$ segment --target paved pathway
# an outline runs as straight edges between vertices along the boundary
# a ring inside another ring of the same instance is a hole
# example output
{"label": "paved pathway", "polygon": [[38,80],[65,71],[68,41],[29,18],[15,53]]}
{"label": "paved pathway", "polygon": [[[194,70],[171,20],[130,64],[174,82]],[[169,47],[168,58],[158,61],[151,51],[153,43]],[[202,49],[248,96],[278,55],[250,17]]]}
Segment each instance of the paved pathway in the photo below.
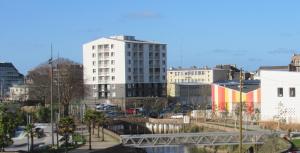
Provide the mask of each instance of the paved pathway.
{"label": "paved pathway", "polygon": [[100,141],[102,140],[101,136],[101,130],[100,133],[100,138],[97,137],[97,129],[95,129],[95,132],[93,136],[92,134],[92,141],[91,146],[92,144],[92,150],[88,150],[89,148],[88,136],[86,137],[87,141],[86,144],[76,149],[69,151],[71,153],[88,153],[112,147],[120,144],[119,140],[117,140],[109,135],[106,134],[104,135],[105,141]]}

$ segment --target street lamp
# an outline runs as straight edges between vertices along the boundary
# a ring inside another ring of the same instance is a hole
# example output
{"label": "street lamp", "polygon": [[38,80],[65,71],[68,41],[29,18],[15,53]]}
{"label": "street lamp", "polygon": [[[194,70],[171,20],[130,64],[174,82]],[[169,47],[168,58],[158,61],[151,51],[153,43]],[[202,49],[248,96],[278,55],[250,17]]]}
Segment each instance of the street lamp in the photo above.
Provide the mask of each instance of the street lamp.
{"label": "street lamp", "polygon": [[51,88],[50,86],[51,101],[50,105],[51,115],[50,113],[51,117],[51,132],[52,142],[52,146],[54,146],[54,134],[53,119],[53,63],[52,54],[52,50],[53,48],[51,43],[51,57],[48,61],[49,65],[50,63],[51,71],[51,86],[50,84]]}

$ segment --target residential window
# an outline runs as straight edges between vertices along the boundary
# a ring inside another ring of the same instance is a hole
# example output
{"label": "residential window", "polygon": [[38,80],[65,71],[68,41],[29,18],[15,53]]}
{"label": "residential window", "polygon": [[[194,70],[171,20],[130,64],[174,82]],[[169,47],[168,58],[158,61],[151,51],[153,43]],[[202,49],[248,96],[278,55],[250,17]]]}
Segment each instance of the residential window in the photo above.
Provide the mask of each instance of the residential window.
{"label": "residential window", "polygon": [[112,76],[111,80],[112,78],[112,81],[115,81],[115,76]]}
{"label": "residential window", "polygon": [[162,53],[162,57],[166,57],[166,54],[164,53]]}
{"label": "residential window", "polygon": [[132,46],[129,44],[127,44],[127,48],[130,48]]}
{"label": "residential window", "polygon": [[96,61],[91,62],[93,63],[93,67],[94,65],[95,67]]}
{"label": "residential window", "polygon": [[131,72],[131,68],[128,68],[128,72]]}
{"label": "residential window", "polygon": [[116,97],[116,93],[114,92],[113,91],[111,96],[113,97]]}
{"label": "residential window", "polygon": [[94,44],[92,47],[92,50],[96,49],[95,48]]}
{"label": "residential window", "polygon": [[128,64],[131,64],[131,60],[128,60]]}
{"label": "residential window", "polygon": [[283,88],[277,88],[277,93],[278,97],[283,97]]}
{"label": "residential window", "polygon": [[111,71],[112,73],[115,72],[115,68],[111,68]]}
{"label": "residential window", "polygon": [[130,81],[131,80],[131,76],[128,76],[128,80]]}
{"label": "residential window", "polygon": [[96,73],[96,69],[93,69],[93,73]]}
{"label": "residential window", "polygon": [[93,59],[96,55],[94,52],[92,55]]}
{"label": "residential window", "polygon": [[111,43],[111,49],[115,48],[114,47],[113,43],[112,45]]}
{"label": "residential window", "polygon": [[290,97],[295,97],[295,88],[293,87],[289,89]]}
{"label": "residential window", "polygon": [[114,56],[114,52],[111,52],[111,56],[113,57]]}
{"label": "residential window", "polygon": [[93,81],[97,80],[96,79],[96,77],[93,77]]}
{"label": "residential window", "polygon": [[130,56],[131,56],[131,52],[127,52],[127,55]]}
{"label": "residential window", "polygon": [[115,63],[115,61],[113,60],[111,60],[111,64],[114,65]]}

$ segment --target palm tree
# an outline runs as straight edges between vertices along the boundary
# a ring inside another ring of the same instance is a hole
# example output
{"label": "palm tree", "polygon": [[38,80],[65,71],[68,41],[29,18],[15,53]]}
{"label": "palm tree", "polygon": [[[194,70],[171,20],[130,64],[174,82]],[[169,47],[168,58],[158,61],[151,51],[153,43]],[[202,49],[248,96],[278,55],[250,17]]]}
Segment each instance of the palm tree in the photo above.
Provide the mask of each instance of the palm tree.
{"label": "palm tree", "polygon": [[98,133],[97,132],[98,136],[99,139],[100,135],[99,132],[100,130],[100,126],[102,126],[102,141],[104,141],[104,126],[106,122],[106,120],[105,116],[103,112],[95,112],[95,121],[97,125],[97,129]]}
{"label": "palm tree", "polygon": [[69,136],[74,133],[75,129],[75,124],[73,119],[69,117],[63,117],[65,118],[61,118],[59,122],[58,129],[59,127],[58,131],[60,134],[64,136],[65,142],[65,152],[69,151],[68,150],[68,144]]}
{"label": "palm tree", "polygon": [[25,134],[29,137],[30,137],[31,144],[30,145],[30,151],[33,151],[34,141],[34,136],[36,136],[36,133],[34,129],[35,129],[35,127],[33,123],[29,123],[31,124],[27,124],[25,128],[25,132],[28,134]]}
{"label": "palm tree", "polygon": [[92,124],[95,120],[95,113],[96,111],[89,109],[85,112],[84,116],[84,120],[88,127],[89,137],[89,150],[90,150],[92,149],[91,144],[91,128]]}

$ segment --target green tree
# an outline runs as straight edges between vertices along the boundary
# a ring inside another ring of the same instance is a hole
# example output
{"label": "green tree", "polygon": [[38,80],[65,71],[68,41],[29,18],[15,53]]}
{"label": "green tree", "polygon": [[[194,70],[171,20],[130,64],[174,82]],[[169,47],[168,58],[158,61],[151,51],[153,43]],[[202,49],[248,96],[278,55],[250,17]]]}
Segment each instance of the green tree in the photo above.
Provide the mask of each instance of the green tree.
{"label": "green tree", "polygon": [[104,141],[104,126],[107,120],[105,117],[104,113],[102,112],[95,112],[95,121],[97,125],[97,136],[100,137],[99,130],[100,132],[100,125],[102,129],[102,141]]}
{"label": "green tree", "polygon": [[10,112],[5,105],[0,105],[0,143],[1,151],[4,151],[4,147],[11,145],[13,142],[11,138],[13,137],[14,133],[15,130],[18,125],[18,122],[16,122],[14,113]]}
{"label": "green tree", "polygon": [[30,151],[33,151],[34,141],[34,137],[36,136],[35,127],[33,123],[29,123],[31,124],[27,124],[25,128],[25,132],[28,134],[25,134],[29,137],[30,137],[31,144],[30,145]]}
{"label": "green tree", "polygon": [[51,116],[50,118],[51,110],[47,107],[39,107],[34,114],[36,121],[40,123],[50,123],[50,120]]}
{"label": "green tree", "polygon": [[68,150],[69,136],[73,134],[75,130],[75,126],[76,127],[73,119],[69,117],[63,117],[65,118],[61,118],[59,122],[58,129],[59,127],[58,131],[60,134],[64,136],[65,142],[65,152],[69,151]]}
{"label": "green tree", "polygon": [[89,150],[90,150],[92,149],[91,144],[91,130],[92,124],[95,120],[95,111],[90,109],[89,109],[85,112],[84,116],[84,120],[87,126],[88,126],[89,138]]}

